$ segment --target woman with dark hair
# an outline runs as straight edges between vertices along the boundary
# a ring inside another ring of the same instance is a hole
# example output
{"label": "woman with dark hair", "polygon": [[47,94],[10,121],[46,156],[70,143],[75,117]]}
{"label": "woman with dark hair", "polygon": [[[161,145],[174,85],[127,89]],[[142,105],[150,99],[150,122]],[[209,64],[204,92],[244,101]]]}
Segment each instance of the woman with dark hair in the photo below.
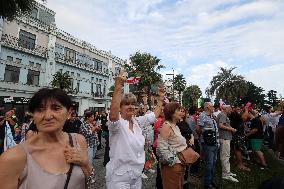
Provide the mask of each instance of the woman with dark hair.
{"label": "woman with dark hair", "polygon": [[33,118],[31,114],[27,112],[25,115],[25,119],[23,125],[22,123],[21,131],[21,135],[22,141],[25,141],[26,140],[26,136],[30,127],[31,123],[32,125],[33,119]]}
{"label": "woman with dark hair", "polygon": [[[194,147],[194,140],[193,133],[189,125],[186,121],[187,113],[186,109],[183,107],[180,108],[181,114],[181,118],[177,123],[177,125],[179,128],[182,136],[186,139],[188,146],[193,147]],[[184,176],[184,180],[188,183],[188,178],[189,170],[189,166],[186,166],[186,168]]]}
{"label": "woman with dark hair", "polygon": [[63,90],[59,89],[54,89],[42,88],[31,98],[29,105],[29,112],[31,112],[38,131],[36,135],[3,153],[0,158],[0,178],[1,188],[18,189],[50,189],[55,188],[82,189],[86,188],[85,179],[90,181],[92,173],[92,169],[88,162],[86,141],[82,135],[74,134],[67,134],[62,131],[64,123],[70,114],[71,100]]}
{"label": "woman with dark hair", "polygon": [[232,142],[235,154],[237,168],[244,171],[250,171],[250,167],[249,169],[243,162],[242,157],[242,153],[243,153],[247,150],[246,147],[245,129],[244,125],[245,123],[251,116],[249,112],[248,108],[246,108],[242,111],[241,112],[240,108],[236,108],[229,116],[229,117],[231,124],[232,127],[237,130],[233,135],[233,139]]}
{"label": "woman with dark hair", "polygon": [[84,120],[81,127],[80,128],[79,133],[82,134],[85,138],[88,146],[87,150],[88,152],[88,156],[89,162],[92,166],[93,162],[93,159],[95,155],[98,144],[98,138],[96,133],[99,128],[97,125],[96,127],[94,113],[90,111],[89,111],[85,113]]}
{"label": "woman with dark hair", "polygon": [[164,109],[165,121],[160,129],[160,134],[158,138],[158,147],[157,149],[159,158],[161,165],[161,171],[163,186],[164,189],[182,189],[183,187],[184,175],[186,167],[181,161],[178,157],[177,153],[181,152],[187,148],[187,142],[186,138],[182,136],[181,132],[177,124],[182,118],[183,114],[181,111],[181,107],[178,103],[172,102],[165,105]]}

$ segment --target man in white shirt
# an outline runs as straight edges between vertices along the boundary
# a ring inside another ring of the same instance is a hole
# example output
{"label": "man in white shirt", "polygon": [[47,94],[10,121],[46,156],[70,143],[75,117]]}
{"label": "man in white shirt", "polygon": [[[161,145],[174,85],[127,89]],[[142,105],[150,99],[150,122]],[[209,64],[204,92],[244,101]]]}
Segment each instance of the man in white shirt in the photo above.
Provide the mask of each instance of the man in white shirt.
{"label": "man in white shirt", "polygon": [[145,140],[141,128],[155,122],[161,111],[165,92],[164,89],[159,89],[159,101],[154,111],[144,116],[134,117],[135,111],[135,107],[137,103],[136,97],[132,94],[126,94],[121,98],[121,89],[126,79],[122,72],[116,77],[115,86],[111,106],[108,125],[110,145],[110,160],[106,166],[106,185],[108,189],[141,189],[142,185],[141,177],[145,161],[145,155],[144,148]]}

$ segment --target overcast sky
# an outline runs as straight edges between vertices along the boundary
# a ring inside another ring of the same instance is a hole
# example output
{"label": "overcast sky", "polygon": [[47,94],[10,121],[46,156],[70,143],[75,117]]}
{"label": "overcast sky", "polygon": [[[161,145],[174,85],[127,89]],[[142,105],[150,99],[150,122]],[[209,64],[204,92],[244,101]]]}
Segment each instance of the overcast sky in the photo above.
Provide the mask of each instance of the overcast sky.
{"label": "overcast sky", "polygon": [[237,67],[235,73],[243,75],[246,79],[267,90],[274,89],[284,96],[284,0],[261,0],[257,1],[239,0],[111,0],[82,0],[78,1],[62,0],[47,0],[47,6],[56,12],[56,23],[59,28],[81,39],[86,40],[102,50],[110,50],[115,55],[121,58],[126,59],[138,50],[151,53],[161,59],[161,63],[167,67],[161,71],[164,75],[174,69],[176,73],[182,73],[186,78],[188,84],[197,84],[204,91],[213,76],[217,74],[219,67]]}

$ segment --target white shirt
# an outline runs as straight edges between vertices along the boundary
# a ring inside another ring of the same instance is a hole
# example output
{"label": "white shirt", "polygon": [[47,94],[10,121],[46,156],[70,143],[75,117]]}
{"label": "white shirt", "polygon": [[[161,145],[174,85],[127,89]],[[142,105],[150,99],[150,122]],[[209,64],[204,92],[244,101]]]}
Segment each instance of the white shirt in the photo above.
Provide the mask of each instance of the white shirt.
{"label": "white shirt", "polygon": [[145,154],[144,149],[145,139],[142,132],[141,128],[150,124],[153,124],[156,120],[155,114],[153,112],[143,116],[132,118],[133,122],[133,133],[129,128],[129,122],[120,117],[119,121],[113,122],[109,121],[108,123],[110,146],[110,160],[106,166],[106,181],[111,180],[113,174],[122,175],[131,170],[132,177],[140,177],[142,173],[145,161]]}

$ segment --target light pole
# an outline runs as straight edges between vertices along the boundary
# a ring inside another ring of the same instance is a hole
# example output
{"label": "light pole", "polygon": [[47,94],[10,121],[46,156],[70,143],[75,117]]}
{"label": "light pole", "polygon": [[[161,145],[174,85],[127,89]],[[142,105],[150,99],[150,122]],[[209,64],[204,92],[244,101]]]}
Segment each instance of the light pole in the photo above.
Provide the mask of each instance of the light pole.
{"label": "light pole", "polygon": [[172,89],[173,97],[173,101],[175,99],[174,88],[174,80],[175,76],[174,69],[173,70],[172,68],[173,72],[172,74],[167,74],[165,75],[172,76],[173,77],[172,82]]}

